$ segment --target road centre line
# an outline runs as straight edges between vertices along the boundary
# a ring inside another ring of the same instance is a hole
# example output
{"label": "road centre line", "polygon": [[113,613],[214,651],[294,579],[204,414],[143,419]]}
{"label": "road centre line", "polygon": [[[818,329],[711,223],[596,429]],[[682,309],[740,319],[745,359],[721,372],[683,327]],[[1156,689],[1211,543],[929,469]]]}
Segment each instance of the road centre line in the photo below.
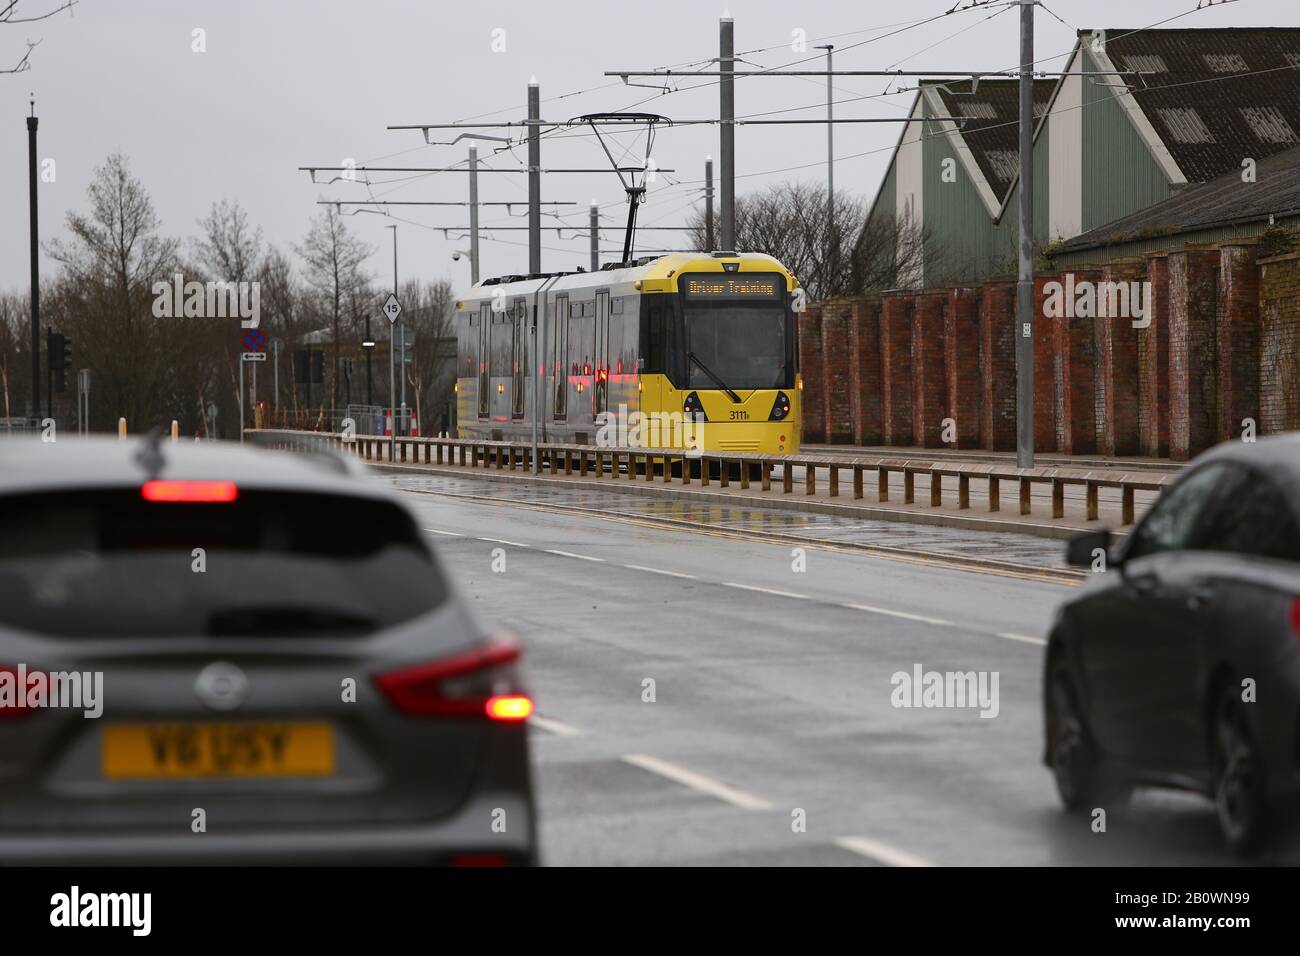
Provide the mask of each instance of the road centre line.
{"label": "road centre line", "polygon": [[772,810],[772,804],[763,798],[732,787],[684,767],[644,754],[624,755],[623,761],[702,793],[716,798],[742,809],[757,811]]}
{"label": "road centre line", "polygon": [[682,572],[631,564],[622,565],[629,569],[680,578],[696,580],[698,576]]}
{"label": "road centre line", "polygon": [[582,560],[594,562],[599,562],[603,563],[605,559],[592,556],[578,554],[557,549],[543,549],[546,553]]}
{"label": "road centre line", "polygon": [[874,606],[852,603],[842,603],[838,606],[850,609],[874,613],[943,626],[959,626],[952,622],[942,619]]}
{"label": "road centre line", "polygon": [[462,537],[466,535],[461,533],[431,528],[424,528],[423,530],[427,532],[447,536]]}
{"label": "road centre line", "polygon": [[796,599],[811,600],[811,598],[807,595],[734,582],[719,582],[722,586],[774,595],[784,597]]}

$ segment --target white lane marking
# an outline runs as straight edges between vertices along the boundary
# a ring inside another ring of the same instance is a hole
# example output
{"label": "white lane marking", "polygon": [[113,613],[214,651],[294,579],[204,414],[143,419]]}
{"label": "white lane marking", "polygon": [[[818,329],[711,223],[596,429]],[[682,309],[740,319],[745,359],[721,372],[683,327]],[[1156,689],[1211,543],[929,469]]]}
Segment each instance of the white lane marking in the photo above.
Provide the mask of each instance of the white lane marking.
{"label": "white lane marking", "polygon": [[1022,635],[1010,632],[1000,632],[995,634],[997,637],[1031,644],[1042,645],[1046,645],[1046,639],[1032,636]]}
{"label": "white lane marking", "polygon": [[625,568],[674,577],[689,579],[696,579],[695,575],[669,570],[631,564],[626,564]]}
{"label": "white lane marking", "polygon": [[931,867],[937,865],[926,859],[867,837],[858,836],[836,837],[833,842],[840,847],[887,866],[902,867]]}
{"label": "white lane marking", "polygon": [[459,537],[464,535],[460,533],[431,528],[422,529],[428,532],[448,536],[454,536]]}
{"label": "white lane marking", "polygon": [[840,607],[874,613],[943,626],[957,626],[952,622],[942,619],[879,607],[852,603],[841,603]]}
{"label": "white lane marking", "polygon": [[750,591],[758,592],[790,598],[801,599],[810,599],[808,595],[756,586],[733,582],[721,582],[723,586]]}
{"label": "white lane marking", "polygon": [[578,554],[557,549],[544,549],[546,553],[583,560],[595,562],[605,562],[602,558]]}
{"label": "white lane marking", "polygon": [[515,547],[526,548],[531,547],[528,544],[501,539],[488,537],[479,537],[478,540]]}
{"label": "white lane marking", "polygon": [[579,735],[581,731],[570,725],[554,719],[543,717],[534,713],[529,720],[531,724],[549,733],[559,736],[572,736]]}
{"label": "white lane marking", "polygon": [[622,758],[625,762],[661,776],[694,790],[717,798],[742,809],[761,811],[772,809],[772,804],[763,798],[737,789],[672,763],[644,754],[629,754]]}

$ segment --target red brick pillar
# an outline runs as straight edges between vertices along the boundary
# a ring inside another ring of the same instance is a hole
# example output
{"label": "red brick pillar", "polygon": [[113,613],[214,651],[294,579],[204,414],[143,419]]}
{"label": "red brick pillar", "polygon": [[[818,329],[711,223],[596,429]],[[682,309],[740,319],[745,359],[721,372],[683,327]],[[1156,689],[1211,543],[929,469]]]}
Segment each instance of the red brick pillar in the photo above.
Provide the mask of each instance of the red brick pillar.
{"label": "red brick pillar", "polygon": [[821,326],[821,306],[808,306],[804,312],[798,314],[797,322],[800,368],[803,384],[801,400],[802,410],[802,441],[806,443],[824,442],[826,438],[825,427],[825,387],[823,367],[823,350]]}
{"label": "red brick pillar", "polygon": [[1096,297],[1096,337],[1098,352],[1096,405],[1098,450],[1103,456],[1138,454],[1138,330],[1134,327],[1137,312],[1144,309],[1150,297],[1145,282],[1145,263],[1133,260],[1122,260],[1105,266]]}
{"label": "red brick pillar", "polygon": [[1170,319],[1169,352],[1170,455],[1175,460],[1188,460],[1212,445],[1218,428],[1215,324],[1218,300],[1217,286],[1219,258],[1217,251],[1187,250],[1169,256]]}
{"label": "red brick pillar", "polygon": [[880,351],[882,394],[882,438],[885,445],[912,445],[914,440],[912,406],[912,358],[911,353],[913,296],[905,293],[895,293],[885,296],[882,305],[880,327]]}
{"label": "red brick pillar", "polygon": [[881,303],[878,298],[854,300],[849,325],[850,347],[850,383],[853,427],[852,442],[858,445],[877,445],[882,443],[880,325]]}
{"label": "red brick pillar", "polygon": [[980,443],[980,416],[982,401],[982,386],[980,372],[980,335],[979,306],[981,289],[959,287],[948,294],[944,316],[944,362],[946,374],[946,407],[956,426],[954,447],[962,449],[977,448]]}
{"label": "red brick pillar", "polygon": [[1095,454],[1097,450],[1094,398],[1096,362],[1093,323],[1090,309],[1078,309],[1080,288],[1095,288],[1101,277],[1100,270],[1082,269],[1060,274],[1056,281],[1060,283],[1059,298],[1049,296],[1045,304],[1046,319],[1052,323],[1054,331],[1054,397],[1056,404],[1057,447],[1060,452],[1071,455]]}
{"label": "red brick pillar", "polygon": [[915,306],[911,346],[913,386],[913,436],[916,443],[924,447],[942,447],[942,420],[947,417],[944,331],[947,294],[931,293],[918,296]]}
{"label": "red brick pillar", "polygon": [[1300,252],[1259,260],[1260,321],[1260,434],[1272,434],[1300,429]]}
{"label": "red brick pillar", "polygon": [[1150,326],[1138,330],[1139,449],[1141,454],[1153,457],[1167,457],[1169,453],[1169,328],[1170,296],[1168,255],[1151,256],[1147,263],[1147,279],[1151,283]]}
{"label": "red brick pillar", "polygon": [[1035,279],[1034,288],[1034,313],[1036,325],[1034,339],[1034,447],[1036,452],[1049,452],[1058,450],[1056,417],[1057,405],[1055,390],[1055,350],[1056,340],[1050,325],[1042,321],[1047,285],[1054,280],[1049,277]]}
{"label": "red brick pillar", "polygon": [[985,284],[981,294],[979,315],[981,344],[980,352],[981,402],[980,447],[991,450],[1015,450],[1016,444],[1015,284],[1007,282]]}
{"label": "red brick pillar", "polygon": [[1217,437],[1220,441],[1241,437],[1244,420],[1250,418],[1258,427],[1260,415],[1259,391],[1260,351],[1259,283],[1255,262],[1256,250],[1253,243],[1232,243],[1220,247],[1219,300],[1216,352],[1219,378],[1220,418]]}
{"label": "red brick pillar", "polygon": [[832,301],[824,304],[822,310],[822,340],[824,395],[824,430],[828,443],[845,444],[852,440],[849,326],[850,303],[843,301]]}

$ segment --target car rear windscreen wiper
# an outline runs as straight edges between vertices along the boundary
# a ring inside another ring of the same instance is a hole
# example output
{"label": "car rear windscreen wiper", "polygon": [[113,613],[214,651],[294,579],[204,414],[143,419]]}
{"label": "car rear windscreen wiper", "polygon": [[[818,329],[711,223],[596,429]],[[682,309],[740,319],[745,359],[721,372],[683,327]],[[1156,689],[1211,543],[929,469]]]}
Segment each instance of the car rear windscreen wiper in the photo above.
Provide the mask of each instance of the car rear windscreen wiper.
{"label": "car rear windscreen wiper", "polygon": [[701,369],[710,380],[727,394],[734,403],[739,404],[743,402],[738,393],[728,386],[701,361],[693,351],[688,353],[688,358]]}

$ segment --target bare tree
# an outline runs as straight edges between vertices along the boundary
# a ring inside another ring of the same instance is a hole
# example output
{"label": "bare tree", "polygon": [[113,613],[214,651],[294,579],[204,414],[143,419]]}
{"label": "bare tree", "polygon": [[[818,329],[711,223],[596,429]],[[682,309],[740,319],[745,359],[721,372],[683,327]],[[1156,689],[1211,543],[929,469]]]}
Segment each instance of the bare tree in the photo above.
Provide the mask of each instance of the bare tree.
{"label": "bare tree", "polygon": [[132,176],[126,156],[114,153],[97,170],[87,190],[91,210],[86,215],[70,211],[65,220],[71,239],[49,242],[47,252],[65,268],[49,299],[49,325],[74,334],[79,344],[78,349],[95,372],[107,405],[132,420],[151,425],[164,417],[165,403],[174,386],[175,359],[193,346],[188,340],[191,327],[186,320],[153,318],[153,282],[168,279],[179,266],[178,241],[159,235],[160,226],[151,199],[141,182]]}
{"label": "bare tree", "polygon": [[[50,18],[65,10],[71,11],[78,0],[66,0],[58,6],[33,16],[23,17],[18,15],[19,0],[0,0],[0,25],[9,25],[36,22]],[[0,69],[0,74],[14,74],[24,72],[31,68],[30,60],[32,52],[41,41],[26,40],[26,50],[13,67]]]}
{"label": "bare tree", "polygon": [[338,404],[340,345],[342,329],[343,306],[351,291],[367,285],[369,281],[360,266],[375,251],[373,247],[351,235],[335,206],[325,206],[319,216],[312,223],[302,244],[293,248],[306,262],[306,282],[322,301],[331,320],[332,338],[332,401],[336,408]]}
{"label": "bare tree", "polygon": [[[766,253],[775,257],[794,273],[813,300],[855,292],[853,263],[855,243],[863,228],[864,208],[860,200],[837,192],[834,201],[834,230],[828,220],[828,196],[824,186],[805,183],[789,182],[774,185],[763,191],[738,198],[736,204],[736,247],[742,251]],[[697,211],[690,221],[691,238],[698,249],[705,246],[705,222],[703,212]]]}

